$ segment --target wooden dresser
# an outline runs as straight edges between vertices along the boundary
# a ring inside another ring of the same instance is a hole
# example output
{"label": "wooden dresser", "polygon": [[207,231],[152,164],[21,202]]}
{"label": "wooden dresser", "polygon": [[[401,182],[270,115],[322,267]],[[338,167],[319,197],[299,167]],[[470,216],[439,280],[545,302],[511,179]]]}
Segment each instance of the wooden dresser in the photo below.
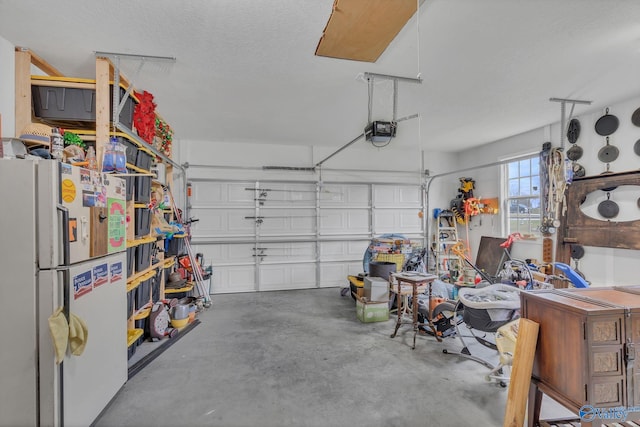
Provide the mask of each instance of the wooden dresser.
{"label": "wooden dresser", "polygon": [[[529,405],[529,426],[538,425],[542,392],[577,414],[583,406],[590,405],[595,408],[640,406],[640,355],[636,358],[636,348],[640,348],[640,286],[578,289],[547,290],[522,292],[522,317],[533,320],[540,325]],[[583,427],[592,424],[583,422]]]}

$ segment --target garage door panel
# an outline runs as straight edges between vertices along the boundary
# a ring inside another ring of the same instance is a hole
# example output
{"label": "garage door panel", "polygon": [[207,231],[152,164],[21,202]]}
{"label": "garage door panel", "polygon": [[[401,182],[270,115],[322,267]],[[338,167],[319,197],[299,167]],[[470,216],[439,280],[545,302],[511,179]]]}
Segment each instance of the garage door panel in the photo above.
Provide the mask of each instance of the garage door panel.
{"label": "garage door panel", "polygon": [[268,243],[260,243],[260,251],[266,256],[262,259],[266,263],[278,262],[283,263],[295,261],[298,262],[302,261],[315,262],[315,243],[311,242],[290,242],[276,243],[270,242]]}
{"label": "garage door panel", "polygon": [[324,184],[320,193],[320,207],[330,207],[339,206],[348,207],[369,206],[369,186],[364,184]]}
{"label": "garage door panel", "polygon": [[255,261],[253,255],[254,244],[198,244],[193,246],[196,253],[203,253],[205,260],[212,260],[208,263],[215,264],[221,264],[238,263],[253,264]]}
{"label": "garage door panel", "polygon": [[420,186],[386,185],[373,185],[373,207],[394,207],[421,206],[422,194]]}
{"label": "garage door panel", "polygon": [[237,236],[245,236],[254,234],[254,220],[244,218],[255,216],[254,210],[247,208],[230,208],[226,209],[192,209],[191,214],[200,220],[192,225],[192,234],[200,238],[206,237]]}
{"label": "garage door panel", "polygon": [[363,240],[361,241],[348,241],[326,242],[321,242],[320,247],[320,260],[323,261],[350,260],[358,260],[363,258],[363,255],[367,248],[370,240]]}
{"label": "garage door panel", "polygon": [[260,211],[260,217],[263,217],[263,221],[260,225],[260,235],[283,235],[302,234],[315,233],[315,209],[264,209]]}
{"label": "garage door panel", "polygon": [[418,209],[397,209],[395,210],[377,210],[374,214],[374,229],[376,234],[393,233],[419,233],[422,229],[422,220],[418,215]]}
{"label": "garage door panel", "polygon": [[262,264],[260,267],[260,290],[280,290],[316,288],[315,263],[308,264],[293,264],[271,265]]}
{"label": "garage door panel", "polygon": [[320,234],[344,234],[367,233],[369,229],[369,214],[368,210],[360,209],[326,209],[321,212],[320,223]]}
{"label": "garage door panel", "polygon": [[254,192],[245,190],[245,188],[251,188],[255,185],[252,183],[235,183],[213,182],[192,182],[192,193],[190,201],[193,206],[255,206],[254,196]]}
{"label": "garage door panel", "polygon": [[353,262],[339,263],[328,262],[321,265],[321,279],[320,287],[345,287],[349,284],[347,276],[351,275],[356,275],[362,272],[362,263]]}
{"label": "garage door panel", "polygon": [[255,270],[253,266],[214,266],[211,284],[212,293],[255,292]]}
{"label": "garage door panel", "polygon": [[265,206],[288,206],[292,204],[303,206],[315,206],[316,194],[316,188],[315,184],[278,183],[268,182],[260,182],[259,187],[265,190],[259,194]]}

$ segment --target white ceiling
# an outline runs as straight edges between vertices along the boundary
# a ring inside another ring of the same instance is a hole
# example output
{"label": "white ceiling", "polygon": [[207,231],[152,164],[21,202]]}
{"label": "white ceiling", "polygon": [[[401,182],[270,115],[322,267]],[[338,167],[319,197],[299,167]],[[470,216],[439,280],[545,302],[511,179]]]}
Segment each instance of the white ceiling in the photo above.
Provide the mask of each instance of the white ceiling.
{"label": "white ceiling", "polygon": [[[560,105],[549,100],[550,96],[594,101],[591,106],[577,106],[574,114],[598,111],[615,102],[640,95],[640,0],[424,0],[416,17],[412,18],[375,64],[313,56],[335,0],[135,0],[0,0],[0,36],[17,46],[28,47],[67,76],[94,78],[94,51],[177,57],[175,64],[146,63],[133,84],[155,95],[159,111],[174,128],[177,140],[200,140],[342,146],[360,133],[367,122],[367,85],[361,74],[365,72],[423,78],[423,84],[399,83],[397,118],[419,112],[421,119],[409,128],[428,150],[453,151],[490,142],[559,121]],[[376,79],[373,100],[373,119],[390,120],[392,116],[391,82]],[[126,77],[133,77],[137,63],[121,63]]]}

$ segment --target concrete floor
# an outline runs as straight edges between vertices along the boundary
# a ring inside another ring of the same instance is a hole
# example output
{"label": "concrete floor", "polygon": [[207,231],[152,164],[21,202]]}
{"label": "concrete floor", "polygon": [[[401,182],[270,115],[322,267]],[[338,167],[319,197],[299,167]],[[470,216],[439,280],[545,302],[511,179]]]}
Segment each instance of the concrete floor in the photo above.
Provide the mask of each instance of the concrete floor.
{"label": "concrete floor", "polygon": [[276,427],[409,426],[502,426],[507,390],[484,380],[487,369],[480,364],[442,353],[442,348],[459,349],[458,341],[451,338],[440,344],[431,336],[418,336],[416,350],[411,350],[412,331],[405,325],[395,339],[390,338],[395,321],[363,324],[356,319],[354,302],[351,297],[341,297],[338,288],[222,295],[214,296],[211,308],[199,314],[200,324],[126,383],[97,422],[95,426],[272,426]]}

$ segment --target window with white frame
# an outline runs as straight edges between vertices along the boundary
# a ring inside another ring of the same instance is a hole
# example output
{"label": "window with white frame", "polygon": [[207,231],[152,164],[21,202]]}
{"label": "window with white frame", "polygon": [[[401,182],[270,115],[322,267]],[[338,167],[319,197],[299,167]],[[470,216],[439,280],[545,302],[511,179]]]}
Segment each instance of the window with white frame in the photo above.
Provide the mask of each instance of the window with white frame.
{"label": "window with white frame", "polygon": [[505,176],[506,186],[504,210],[506,214],[507,233],[509,234],[517,232],[529,234],[538,233],[542,216],[540,192],[540,167],[539,158],[536,154],[526,158],[521,158],[505,164]]}

